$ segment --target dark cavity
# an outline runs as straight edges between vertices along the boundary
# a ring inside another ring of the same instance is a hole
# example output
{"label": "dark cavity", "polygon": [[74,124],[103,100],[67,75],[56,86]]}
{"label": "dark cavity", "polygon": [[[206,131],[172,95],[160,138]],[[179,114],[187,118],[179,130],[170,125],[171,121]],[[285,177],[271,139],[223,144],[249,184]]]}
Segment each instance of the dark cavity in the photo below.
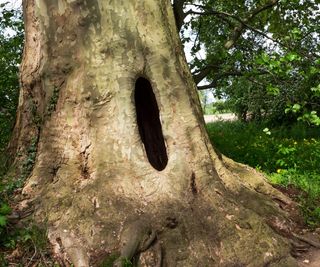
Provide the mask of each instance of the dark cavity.
{"label": "dark cavity", "polygon": [[159,110],[155,95],[152,89],[151,83],[147,79],[140,77],[136,80],[135,87],[135,92],[134,94],[137,118],[137,122],[140,136],[145,148],[148,159],[150,163],[156,170],[161,171],[166,167],[168,160],[165,143],[162,131],[162,128],[159,115]]}

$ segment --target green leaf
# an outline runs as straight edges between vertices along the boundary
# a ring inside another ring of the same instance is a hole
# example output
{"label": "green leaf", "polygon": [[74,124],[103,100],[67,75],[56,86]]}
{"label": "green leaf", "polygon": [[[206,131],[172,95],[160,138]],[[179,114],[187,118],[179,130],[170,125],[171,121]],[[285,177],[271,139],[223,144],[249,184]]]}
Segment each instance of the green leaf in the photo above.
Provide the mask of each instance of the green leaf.
{"label": "green leaf", "polygon": [[316,74],[320,72],[319,68],[317,68],[313,66],[311,66],[310,69],[310,74],[312,75]]}
{"label": "green leaf", "polygon": [[308,113],[307,112],[303,114],[303,115],[298,118],[298,120],[307,122],[314,125],[319,126],[320,124],[320,118],[317,114],[317,111],[310,111],[312,112]]}
{"label": "green leaf", "polygon": [[267,87],[267,91],[269,95],[271,95],[278,96],[280,93],[280,89],[277,87],[275,87],[269,84]]}
{"label": "green leaf", "polygon": [[7,220],[5,216],[0,215],[0,226],[2,227],[6,226],[7,222]]}
{"label": "green leaf", "polygon": [[288,53],[286,56],[287,59],[291,62],[299,59],[299,57],[296,53],[290,52],[292,53]]}
{"label": "green leaf", "polygon": [[300,34],[301,32],[299,28],[294,28],[292,31],[292,33],[296,34]]}
{"label": "green leaf", "polygon": [[295,113],[299,111],[301,109],[301,105],[299,104],[294,104],[292,107],[292,111]]}
{"label": "green leaf", "polygon": [[317,87],[313,87],[312,86],[311,91],[315,93],[313,94],[318,97],[320,97],[320,83]]}
{"label": "green leaf", "polygon": [[0,215],[6,215],[11,213],[11,209],[7,204],[3,203],[2,205],[1,203],[0,210]]}
{"label": "green leaf", "polygon": [[270,58],[268,54],[264,53],[263,53],[261,57],[261,60],[262,58],[263,62],[268,63],[270,60]]}

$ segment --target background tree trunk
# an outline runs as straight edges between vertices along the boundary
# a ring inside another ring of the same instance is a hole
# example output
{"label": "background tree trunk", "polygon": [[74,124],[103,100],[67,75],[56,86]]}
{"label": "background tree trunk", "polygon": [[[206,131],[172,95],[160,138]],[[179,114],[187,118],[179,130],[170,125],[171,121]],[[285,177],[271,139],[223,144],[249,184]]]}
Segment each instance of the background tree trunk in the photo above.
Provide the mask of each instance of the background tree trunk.
{"label": "background tree trunk", "polygon": [[35,220],[47,223],[49,239],[53,246],[55,254],[67,264],[78,266],[98,265],[101,260],[117,253],[119,267],[122,259],[137,260],[143,266],[295,266],[288,242],[273,231],[269,225],[288,234],[290,222],[285,211],[270,199],[275,197],[282,206],[294,204],[267,183],[261,175],[216,153],[212,147],[205,130],[197,92],[187,65],[176,29],[172,8],[169,0],[128,1],[76,0],[24,0],[26,39],[23,62],[21,66],[21,92],[16,126],[10,147],[12,152],[26,151],[32,140],[37,140],[37,159],[23,191],[25,199],[20,206],[35,206]]}

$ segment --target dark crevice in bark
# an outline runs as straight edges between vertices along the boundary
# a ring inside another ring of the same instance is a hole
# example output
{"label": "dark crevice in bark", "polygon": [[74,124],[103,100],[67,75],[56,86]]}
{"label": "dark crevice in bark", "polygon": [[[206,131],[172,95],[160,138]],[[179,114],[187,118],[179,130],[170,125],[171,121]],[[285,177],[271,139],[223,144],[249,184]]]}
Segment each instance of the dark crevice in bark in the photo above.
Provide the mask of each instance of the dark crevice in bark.
{"label": "dark crevice in bark", "polygon": [[89,152],[88,154],[87,150],[90,146],[90,145],[86,147],[84,151],[80,153],[81,163],[80,161],[81,172],[81,176],[85,179],[91,178],[90,177],[90,176],[88,164]]}
{"label": "dark crevice in bark", "polygon": [[195,174],[196,173],[192,172],[190,183],[191,190],[194,196],[195,195],[198,193],[198,190],[197,187],[195,179],[196,180]]}
{"label": "dark crevice in bark", "polygon": [[135,92],[134,94],[136,110],[137,118],[137,122],[140,136],[145,148],[148,159],[151,165],[157,170],[161,171],[166,167],[168,160],[165,143],[163,135],[162,130],[159,114],[159,110],[155,95],[153,91],[150,82],[146,79],[140,76],[137,80],[135,84]]}
{"label": "dark crevice in bark", "polygon": [[59,170],[61,167],[61,165],[56,165],[54,166],[53,166],[49,172],[53,177],[54,178],[57,174]]}
{"label": "dark crevice in bark", "polygon": [[174,217],[167,217],[166,219],[166,223],[165,225],[167,228],[174,229],[178,226],[178,222],[176,218]]}
{"label": "dark crevice in bark", "polygon": [[89,172],[88,168],[86,163],[85,162],[82,166],[81,164],[81,175],[84,179],[88,179],[90,175]]}

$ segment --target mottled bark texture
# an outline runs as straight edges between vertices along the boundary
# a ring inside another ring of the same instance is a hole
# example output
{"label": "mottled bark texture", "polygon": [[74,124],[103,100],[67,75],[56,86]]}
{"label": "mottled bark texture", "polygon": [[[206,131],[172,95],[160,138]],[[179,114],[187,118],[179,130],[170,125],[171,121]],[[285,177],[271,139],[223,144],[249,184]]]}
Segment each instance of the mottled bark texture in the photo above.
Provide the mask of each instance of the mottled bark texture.
{"label": "mottled bark texture", "polygon": [[[20,155],[32,140],[38,140],[36,161],[33,170],[24,187],[21,207],[34,206],[34,220],[47,223],[49,238],[56,256],[67,265],[82,266],[98,266],[104,259],[117,258],[114,266],[121,266],[123,261],[130,260],[142,266],[295,266],[288,242],[272,229],[290,229],[290,221],[286,213],[272,199],[287,207],[293,203],[283,195],[271,187],[260,174],[249,168],[217,155],[210,143],[205,130],[196,89],[183,54],[170,1],[162,0],[24,0],[26,40],[21,72],[21,91],[17,121],[10,150]],[[136,87],[146,90],[146,101]]]}

